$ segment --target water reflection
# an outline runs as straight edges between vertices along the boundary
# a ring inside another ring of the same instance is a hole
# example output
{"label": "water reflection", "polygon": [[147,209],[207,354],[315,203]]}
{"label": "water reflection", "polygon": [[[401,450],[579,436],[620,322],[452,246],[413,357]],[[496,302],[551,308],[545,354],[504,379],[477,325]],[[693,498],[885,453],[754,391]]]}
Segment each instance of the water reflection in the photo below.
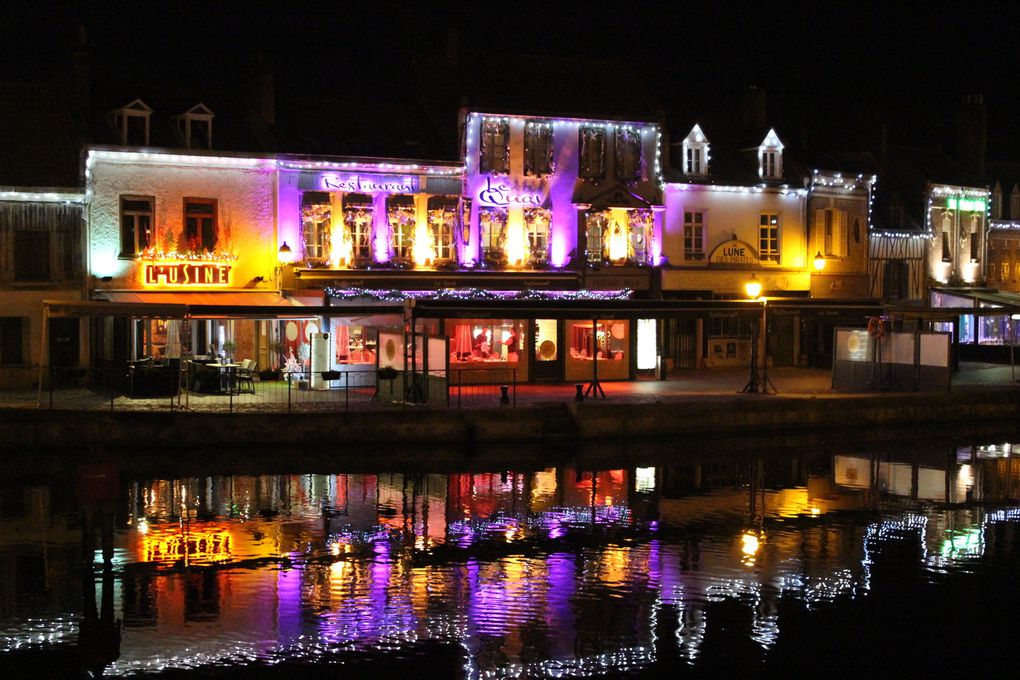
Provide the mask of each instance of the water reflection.
{"label": "water reflection", "polygon": [[0,491],[0,565],[7,577],[0,592],[0,644],[7,655],[74,649],[79,667],[112,675],[219,664],[337,659],[414,653],[426,640],[457,647],[460,663],[454,674],[469,677],[589,675],[648,666],[666,657],[697,665],[711,636],[713,619],[725,615],[762,654],[776,645],[784,625],[783,602],[796,601],[805,611],[870,595],[875,574],[897,545],[910,548],[907,559],[933,575],[974,570],[981,559],[1011,543],[1020,515],[1010,444],[901,454],[822,453],[806,456],[589,471],[570,468],[454,474],[331,474],[244,476],[118,481],[116,468],[106,460],[78,470],[75,479]]}

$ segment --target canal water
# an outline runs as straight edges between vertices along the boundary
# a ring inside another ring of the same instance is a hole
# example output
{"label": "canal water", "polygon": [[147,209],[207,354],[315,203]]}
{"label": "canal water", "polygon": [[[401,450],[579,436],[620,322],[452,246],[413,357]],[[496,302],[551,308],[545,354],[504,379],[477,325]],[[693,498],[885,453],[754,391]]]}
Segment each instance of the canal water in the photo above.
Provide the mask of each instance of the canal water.
{"label": "canal water", "polygon": [[0,675],[7,677],[155,676],[160,677],[333,677],[498,678],[521,677],[760,677],[794,673],[836,675],[1005,674],[1020,605],[1020,463],[1020,446],[1003,442],[936,444],[865,451],[825,450],[788,454],[685,456],[683,462],[589,470],[571,466],[472,471],[218,475],[177,478],[130,478],[113,461],[95,461],[43,482],[5,482],[0,492]]}

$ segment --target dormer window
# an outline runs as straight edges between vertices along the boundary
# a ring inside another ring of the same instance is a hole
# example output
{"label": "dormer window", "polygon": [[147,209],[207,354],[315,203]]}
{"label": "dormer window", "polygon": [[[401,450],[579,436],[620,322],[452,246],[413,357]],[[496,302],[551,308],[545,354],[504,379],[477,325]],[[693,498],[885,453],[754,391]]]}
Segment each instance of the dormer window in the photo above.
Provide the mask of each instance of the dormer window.
{"label": "dormer window", "polygon": [[709,141],[696,123],[682,144],[683,160],[683,173],[688,176],[703,176],[708,175],[709,149]]}
{"label": "dormer window", "polygon": [[215,114],[203,104],[199,103],[184,113],[175,117],[178,133],[183,141],[185,148],[192,149],[212,149],[212,123]]}
{"label": "dormer window", "polygon": [[991,209],[992,215],[992,219],[1002,219],[1002,188],[999,182],[997,180],[992,192],[992,205]]}
{"label": "dormer window", "polygon": [[150,120],[152,109],[140,99],[136,99],[123,107],[109,112],[109,118],[118,136],[119,143],[126,146],[148,146],[150,137]]}
{"label": "dormer window", "polygon": [[1009,219],[1014,220],[1020,219],[1020,187],[1016,184],[1014,184],[1011,191],[1010,198],[1010,212]]}
{"label": "dormer window", "polygon": [[773,129],[770,129],[758,150],[759,168],[759,177],[764,180],[778,180],[782,178],[782,151],[784,147]]}

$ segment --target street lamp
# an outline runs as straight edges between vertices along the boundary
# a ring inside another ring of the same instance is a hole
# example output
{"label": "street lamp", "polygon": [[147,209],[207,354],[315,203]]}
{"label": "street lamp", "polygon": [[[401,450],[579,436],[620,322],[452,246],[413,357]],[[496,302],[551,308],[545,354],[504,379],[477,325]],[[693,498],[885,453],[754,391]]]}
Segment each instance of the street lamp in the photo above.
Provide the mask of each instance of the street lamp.
{"label": "street lamp", "polygon": [[[761,296],[762,290],[762,284],[752,272],[751,278],[745,283],[745,291],[751,301],[761,301],[761,315],[758,323],[752,326],[752,341],[749,380],[741,392],[753,394],[762,394],[777,393],[767,374],[767,298]],[[762,368],[760,374],[758,369],[759,337],[764,346]]]}
{"label": "street lamp", "polygon": [[276,280],[276,284],[278,291],[282,292],[282,275],[286,266],[294,261],[294,254],[292,250],[285,240],[278,250],[278,264],[274,271]]}
{"label": "street lamp", "polygon": [[813,262],[814,267],[817,272],[821,272],[825,268],[826,264],[826,260],[822,254],[818,250],[815,256]]}

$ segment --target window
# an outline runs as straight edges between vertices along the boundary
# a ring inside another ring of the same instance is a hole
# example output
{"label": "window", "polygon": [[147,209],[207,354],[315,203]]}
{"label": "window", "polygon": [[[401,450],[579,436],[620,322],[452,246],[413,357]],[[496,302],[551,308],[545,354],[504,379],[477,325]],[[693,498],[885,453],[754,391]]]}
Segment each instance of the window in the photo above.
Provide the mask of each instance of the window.
{"label": "window", "polygon": [[329,194],[320,192],[306,192],[302,199],[302,242],[305,260],[314,261],[324,261],[330,258],[330,242],[331,208]]}
{"label": "window", "polygon": [[524,174],[530,176],[541,176],[551,174],[553,170],[553,134],[552,125],[547,122],[534,122],[530,121],[525,125],[524,146]]}
{"label": "window", "polygon": [[121,145],[149,146],[150,118],[153,110],[140,99],[136,99],[123,107],[109,112],[109,119],[117,134]]}
{"label": "window", "polygon": [[451,362],[502,362],[517,363],[524,357],[523,352],[526,325],[524,321],[503,319],[465,319],[447,323],[446,328],[450,336]]}
{"label": "window", "polygon": [[1020,220],[1020,186],[1014,183],[1010,195],[1010,212],[1009,219],[1014,220]]}
{"label": "window", "polygon": [[779,224],[780,226],[779,214],[773,213],[761,213],[760,218],[759,241],[759,256],[761,261],[768,262],[778,263],[780,258],[779,247]]}
{"label": "window", "polygon": [[684,241],[684,260],[699,261],[704,260],[704,216],[703,212],[697,211],[684,211],[683,235]]}
{"label": "window", "polygon": [[608,231],[610,224],[610,215],[608,211],[593,211],[586,214],[586,238],[587,242],[586,259],[589,264],[601,264],[604,259],[604,245],[608,239]]}
{"label": "window", "polygon": [[584,179],[603,179],[606,174],[605,151],[605,130],[601,127],[581,126],[579,130],[579,164],[578,175]]}
{"label": "window", "polygon": [[212,149],[212,124],[214,113],[203,104],[199,103],[181,115],[176,117],[178,132],[186,148],[193,149]]}
{"label": "window", "polygon": [[1000,184],[997,181],[992,193],[992,219],[1002,219],[1002,189]]}
{"label": "window", "polygon": [[883,288],[884,297],[889,300],[903,300],[909,298],[909,270],[908,263],[903,260],[889,260],[884,263]]}
{"label": "window", "polygon": [[979,220],[979,215],[975,213],[971,215],[969,235],[970,255],[970,261],[975,263],[979,261],[980,257],[980,245],[979,228],[978,224]]}
{"label": "window", "polygon": [[651,210],[631,209],[628,213],[627,219],[628,231],[628,242],[629,250],[626,257],[640,263],[648,262],[651,254],[650,248],[653,229],[653,218]]}
{"label": "window", "polygon": [[345,239],[351,242],[351,259],[359,261],[370,261],[372,253],[372,228],[374,217],[374,208],[371,196],[361,194],[346,194],[343,200],[344,225]]}
{"label": "window", "polygon": [[827,257],[845,257],[847,253],[846,215],[845,211],[831,208],[815,210],[815,232],[818,240],[815,245],[815,249]]}
{"label": "window", "polygon": [[120,200],[121,242],[121,256],[131,256],[142,252],[150,247],[152,238],[153,212],[154,201],[153,197],[128,196],[121,196]]}
{"label": "window", "polygon": [[782,152],[783,146],[773,128],[768,133],[759,148],[758,154],[759,158],[759,175],[762,179],[771,180],[777,180],[782,178]]}
{"label": "window", "polygon": [[708,140],[703,133],[700,126],[696,124],[682,143],[683,155],[683,170],[685,175],[694,176],[708,175]]}
{"label": "window", "polygon": [[509,122],[505,119],[485,118],[481,125],[480,160],[480,173],[505,174],[509,173]]}
{"label": "window", "polygon": [[23,349],[24,345],[24,329],[27,325],[22,317],[0,317],[0,365],[15,365],[24,363]]}
{"label": "window", "polygon": [[948,210],[943,210],[941,220],[941,247],[942,251],[941,256],[942,262],[952,262],[953,258],[951,246],[952,220],[952,211]]}
{"label": "window", "polygon": [[479,209],[479,232],[481,244],[483,262],[492,265],[499,264],[504,261],[504,245],[506,236],[507,216],[507,210],[503,208],[488,207]]}
{"label": "window", "polygon": [[47,281],[51,278],[50,257],[50,234],[45,231],[15,231],[14,236],[14,259],[15,281]]}
{"label": "window", "polygon": [[594,359],[613,360],[623,360],[629,345],[629,331],[628,322],[621,320],[599,320],[595,322],[585,320],[581,321],[568,322],[569,333],[567,338],[569,355],[572,359],[590,360]]}
{"label": "window", "polygon": [[428,199],[428,225],[435,259],[439,261],[450,261],[455,259],[454,239],[455,227],[457,219],[457,199],[433,196]]}
{"label": "window", "polygon": [[543,208],[527,208],[524,212],[524,219],[528,238],[531,264],[542,264],[548,261],[548,247],[551,216],[550,210]]}
{"label": "window", "polygon": [[414,236],[416,221],[415,207],[413,197],[400,195],[387,197],[387,214],[391,237],[391,245],[394,259],[410,261],[413,256]]}
{"label": "window", "polygon": [[193,198],[184,198],[184,215],[185,237],[189,251],[194,253],[203,252],[213,252],[217,244],[217,203],[215,199]]}
{"label": "window", "polygon": [[626,182],[633,182],[641,180],[643,175],[642,164],[641,141],[639,132],[632,128],[624,126],[617,129],[615,135],[615,175],[618,180]]}

